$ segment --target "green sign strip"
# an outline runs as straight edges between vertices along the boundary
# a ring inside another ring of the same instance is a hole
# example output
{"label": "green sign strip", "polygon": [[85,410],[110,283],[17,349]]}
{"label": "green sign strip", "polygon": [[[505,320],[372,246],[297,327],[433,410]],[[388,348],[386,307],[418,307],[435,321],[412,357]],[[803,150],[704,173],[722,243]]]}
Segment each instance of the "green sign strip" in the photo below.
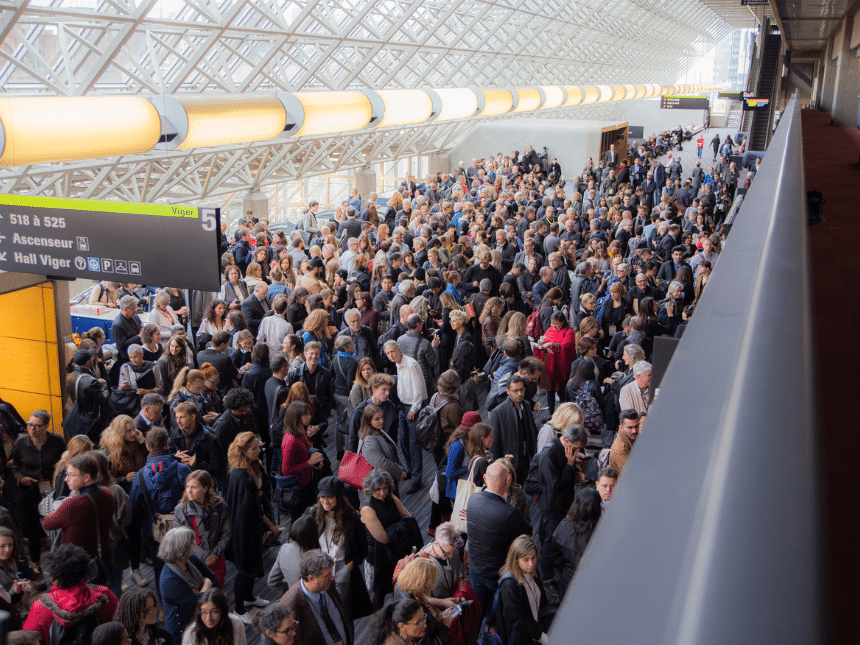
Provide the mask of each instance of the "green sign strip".
{"label": "green sign strip", "polygon": [[199,219],[198,208],[194,207],[120,202],[91,200],[37,197],[18,195],[0,195],[0,205],[4,205],[81,211],[102,212],[120,214],[154,215],[164,217],[185,217]]}

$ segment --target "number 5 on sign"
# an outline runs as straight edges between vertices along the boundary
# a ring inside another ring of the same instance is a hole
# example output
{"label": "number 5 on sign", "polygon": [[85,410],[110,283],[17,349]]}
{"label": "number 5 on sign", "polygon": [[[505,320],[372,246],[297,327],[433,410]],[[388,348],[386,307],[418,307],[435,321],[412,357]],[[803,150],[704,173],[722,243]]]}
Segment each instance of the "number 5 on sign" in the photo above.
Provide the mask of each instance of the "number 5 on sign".
{"label": "number 5 on sign", "polygon": [[200,209],[202,222],[201,223],[203,229],[207,231],[214,231],[216,227],[216,221],[215,214],[213,209]]}

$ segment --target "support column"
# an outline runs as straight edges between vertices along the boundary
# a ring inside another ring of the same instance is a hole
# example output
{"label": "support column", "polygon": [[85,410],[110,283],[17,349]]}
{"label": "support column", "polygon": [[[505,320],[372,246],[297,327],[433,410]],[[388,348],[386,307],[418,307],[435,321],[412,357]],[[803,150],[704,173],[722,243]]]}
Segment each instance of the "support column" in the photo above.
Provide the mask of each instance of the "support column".
{"label": "support column", "polygon": [[832,105],[832,120],[834,124],[846,127],[853,127],[856,122],[858,103],[858,95],[860,91],[860,71],[856,54],[851,48],[851,36],[855,18],[851,16],[845,16],[842,27],[834,42],[835,48],[834,52],[837,56]]}
{"label": "support column", "polygon": [[[241,215],[243,218],[249,209],[253,211],[253,216],[260,220],[265,219],[269,219],[269,201],[267,196],[263,193],[259,191],[250,191],[243,199],[243,209]],[[228,223],[228,229],[231,228],[229,221]]]}
{"label": "support column", "polygon": [[371,167],[366,167],[356,171],[356,187],[362,200],[367,200],[371,193],[377,192],[377,180],[376,173]]}
{"label": "support column", "polygon": [[823,63],[824,68],[820,94],[820,105],[821,109],[832,112],[833,106],[836,64],[832,54],[834,42],[832,38],[827,45]]}

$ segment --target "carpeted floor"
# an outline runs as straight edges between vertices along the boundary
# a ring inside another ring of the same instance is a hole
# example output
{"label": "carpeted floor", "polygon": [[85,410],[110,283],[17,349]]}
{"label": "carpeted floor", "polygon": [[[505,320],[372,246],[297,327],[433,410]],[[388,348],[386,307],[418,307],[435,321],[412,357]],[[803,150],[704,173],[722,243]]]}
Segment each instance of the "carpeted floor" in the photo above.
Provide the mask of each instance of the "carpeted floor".
{"label": "carpeted floor", "polygon": [[[860,237],[860,220],[856,201],[860,193],[860,133],[857,129],[832,126],[828,113],[805,109],[802,113],[806,189],[821,191],[827,203],[823,206],[824,221],[810,229],[811,276],[814,310],[816,367],[821,461],[821,478],[824,497],[824,531],[828,578],[827,617],[830,632],[828,642],[856,642],[856,601],[860,594],[860,560],[857,549],[860,538],[860,489],[852,479],[860,459],[860,445],[851,434],[857,427],[853,409],[847,404],[860,389],[860,372],[855,365],[860,353],[851,339],[850,324],[860,319],[860,305],[855,284],[858,253],[852,246]],[[832,326],[837,315],[849,325],[844,335]]]}

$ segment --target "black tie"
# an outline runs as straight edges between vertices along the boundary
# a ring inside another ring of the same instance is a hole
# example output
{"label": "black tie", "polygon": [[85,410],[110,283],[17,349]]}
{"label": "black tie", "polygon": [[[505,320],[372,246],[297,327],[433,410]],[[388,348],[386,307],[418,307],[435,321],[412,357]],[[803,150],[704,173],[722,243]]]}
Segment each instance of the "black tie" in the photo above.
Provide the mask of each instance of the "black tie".
{"label": "black tie", "polygon": [[327,630],[333,642],[343,641],[340,634],[328,610],[326,601],[325,592],[320,593],[319,609]]}

